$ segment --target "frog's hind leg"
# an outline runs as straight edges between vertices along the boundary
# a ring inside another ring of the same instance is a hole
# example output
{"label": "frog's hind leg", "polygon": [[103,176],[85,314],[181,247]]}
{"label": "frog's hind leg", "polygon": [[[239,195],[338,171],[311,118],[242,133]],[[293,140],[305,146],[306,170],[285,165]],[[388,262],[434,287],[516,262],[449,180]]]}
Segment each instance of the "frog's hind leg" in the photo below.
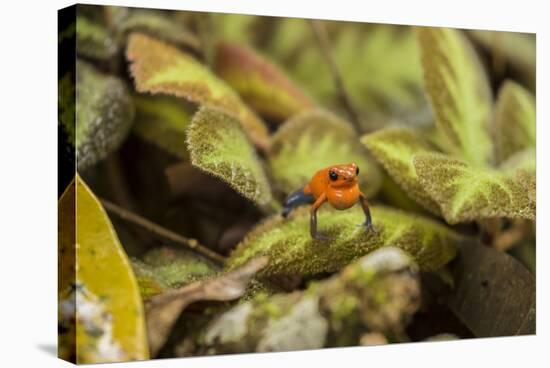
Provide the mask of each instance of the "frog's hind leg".
{"label": "frog's hind leg", "polygon": [[302,188],[292,193],[287,197],[285,201],[283,210],[282,215],[286,218],[294,208],[304,204],[310,204],[315,202],[315,199],[313,195],[304,191],[304,188]]}

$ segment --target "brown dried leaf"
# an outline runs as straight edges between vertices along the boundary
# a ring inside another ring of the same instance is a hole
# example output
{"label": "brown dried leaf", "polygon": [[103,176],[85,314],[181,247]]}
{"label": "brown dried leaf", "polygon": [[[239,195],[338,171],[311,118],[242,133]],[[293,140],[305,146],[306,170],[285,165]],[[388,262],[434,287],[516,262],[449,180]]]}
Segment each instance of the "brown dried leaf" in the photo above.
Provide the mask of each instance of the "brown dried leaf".
{"label": "brown dried leaf", "polygon": [[146,315],[147,329],[151,355],[154,356],[163,345],[168,337],[172,327],[183,310],[191,303],[201,300],[224,301],[234,300],[239,297],[244,293],[249,281],[257,272],[267,264],[267,257],[258,257],[243,265],[243,266],[212,279],[195,282],[178,289],[153,297],[146,306]]}

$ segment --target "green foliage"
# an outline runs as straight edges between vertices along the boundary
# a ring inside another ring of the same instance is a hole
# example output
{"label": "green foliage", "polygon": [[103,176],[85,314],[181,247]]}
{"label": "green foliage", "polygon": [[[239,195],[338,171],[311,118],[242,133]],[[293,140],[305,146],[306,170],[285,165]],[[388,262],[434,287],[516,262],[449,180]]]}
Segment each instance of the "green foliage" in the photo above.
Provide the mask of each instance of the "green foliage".
{"label": "green foliage", "polygon": [[183,97],[193,102],[218,108],[234,116],[238,119],[254,143],[260,147],[267,148],[268,140],[267,129],[262,121],[243,103],[239,97],[228,85],[213,74],[208,68],[201,64],[190,55],[162,42],[141,34],[132,34],[129,38],[127,50],[127,58],[131,64],[130,68],[138,92],[149,92],[155,94],[160,93]]}
{"label": "green foliage", "polygon": [[535,99],[534,95],[515,82],[511,81],[506,81],[499,91],[496,104],[495,128],[497,147],[500,161],[506,160],[514,153],[527,148],[534,148],[536,143],[536,116]]}
{"label": "green foliage", "polygon": [[[344,83],[353,103],[361,113],[367,115],[376,112],[392,115],[398,114],[405,110],[416,110],[425,104],[422,93],[422,75],[415,36],[408,27],[396,26],[376,26],[341,22],[323,21],[324,26],[328,29],[331,43],[331,50],[335,63],[343,75]],[[338,105],[337,96],[329,67],[322,61],[323,57],[308,20],[287,18],[280,20],[273,32],[273,36],[267,50],[272,57],[287,69],[291,76],[312,94],[321,104],[332,107]]]}
{"label": "green foliage", "polygon": [[273,199],[269,183],[260,161],[257,155],[238,122],[235,118],[218,109],[202,106],[194,116],[187,131],[187,142],[192,164],[200,169],[217,177],[228,183],[235,190],[246,198],[252,201],[261,207],[273,206]]}
{"label": "green foliage", "polygon": [[440,214],[439,205],[430,196],[425,190],[416,173],[413,163],[413,158],[415,154],[434,151],[435,147],[423,138],[417,130],[406,128],[386,128],[364,136],[361,138],[361,142],[365,144],[373,155],[384,167],[389,174],[406,192],[411,197],[420,204],[435,214]]}
{"label": "green foliage", "polygon": [[357,138],[357,134],[349,124],[331,113],[321,109],[315,109],[306,111],[294,117],[285,123],[272,138],[272,145],[269,152],[269,159],[272,175],[282,190],[288,193],[304,186],[309,181],[316,171],[331,165],[355,162],[360,168],[360,185],[366,195],[374,195],[380,187],[381,179],[379,168],[375,164]]}
{"label": "green foliage", "polygon": [[447,28],[437,28],[419,27],[417,31],[425,80],[426,91],[436,116],[436,122],[440,132],[446,140],[445,151],[461,158],[473,165],[481,167],[489,165],[493,162],[493,145],[490,134],[490,126],[492,110],[492,98],[486,75],[479,60],[472,47],[460,31]]}
{"label": "green foliage", "polygon": [[114,7],[110,7],[112,14],[117,31],[126,36],[134,32],[138,32],[143,33],[178,46],[185,47],[194,50],[199,50],[201,46],[200,40],[182,24],[165,12],[139,9],[126,9]]}
{"label": "green foliage", "polygon": [[71,313],[70,304],[77,302],[75,332],[77,363],[100,363],[118,361],[148,359],[148,352],[145,328],[144,314],[136,280],[129,262],[110,221],[100,203],[81,178],[77,176],[64,193],[59,202],[60,217],[63,221],[60,225],[60,239],[59,250],[60,262],[67,267],[74,267],[73,278],[61,278],[59,283],[60,323],[69,325],[75,321],[74,309]]}
{"label": "green foliage", "polygon": [[[71,126],[65,126],[66,132],[75,132],[75,148],[77,153],[78,169],[84,169],[93,165],[104,158],[111,152],[119,147],[126,137],[131,127],[135,113],[133,103],[125,84],[118,78],[101,73],[90,64],[79,60],[76,66],[77,70],[76,89],[76,129]],[[71,121],[62,121],[70,125]]]}
{"label": "green foliage", "polygon": [[107,60],[114,57],[118,51],[118,47],[116,42],[103,25],[97,24],[85,17],[81,16],[77,16],[76,26],[77,46],[77,53],[80,56],[101,60]]}
{"label": "green foliage", "polygon": [[497,63],[494,68],[501,72],[504,64],[514,70],[514,74],[517,73],[520,80],[528,85],[529,89],[534,91],[536,84],[536,37],[535,33],[526,33],[499,31],[477,30],[469,30],[468,33],[473,39],[487,49],[494,57],[493,62]]}
{"label": "green foliage", "polygon": [[251,49],[234,43],[223,42],[218,45],[216,54],[215,67],[216,72],[232,87],[236,90],[249,105],[266,118],[277,121],[285,120],[293,115],[313,106],[312,100],[293,84],[277,66]]}
{"label": "green foliage", "polygon": [[423,271],[437,270],[451,260],[456,252],[455,246],[460,239],[459,235],[446,227],[426,218],[383,206],[372,206],[371,210],[374,224],[378,232],[366,233],[364,227],[356,227],[364,221],[364,215],[358,205],[351,210],[341,211],[323,208],[319,211],[318,220],[320,230],[334,239],[326,242],[312,239],[309,232],[309,212],[304,209],[298,210],[288,219],[284,219],[280,216],[271,217],[252,230],[231,255],[227,263],[229,268],[233,268],[255,257],[262,255],[268,256],[270,263],[259,273],[265,275],[313,275],[325,272],[335,272],[354,259],[383,246],[392,245],[400,248],[412,255]]}
{"label": "green foliage", "polygon": [[485,218],[501,217],[535,219],[535,206],[525,190],[526,178],[512,174],[508,174],[492,169],[484,169],[469,165],[463,161],[439,154],[428,153],[416,155],[413,160],[417,174],[426,191],[440,204],[442,212],[447,222],[451,224]]}
{"label": "green foliage", "polygon": [[186,138],[185,131],[191,120],[190,107],[187,107],[183,101],[177,98],[166,96],[156,96],[134,95],[133,99],[136,110],[136,120],[132,130],[143,139],[154,144],[177,157],[185,160],[189,156],[185,142]]}

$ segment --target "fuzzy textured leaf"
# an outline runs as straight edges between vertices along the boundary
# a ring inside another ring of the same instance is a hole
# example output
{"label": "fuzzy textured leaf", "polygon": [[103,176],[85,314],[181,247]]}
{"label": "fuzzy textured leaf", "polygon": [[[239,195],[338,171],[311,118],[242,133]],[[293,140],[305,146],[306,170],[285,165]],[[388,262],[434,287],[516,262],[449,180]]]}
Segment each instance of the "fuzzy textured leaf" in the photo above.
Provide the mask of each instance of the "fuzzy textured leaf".
{"label": "fuzzy textured leaf", "polygon": [[536,143],[536,117],[535,96],[520,85],[512,81],[506,81],[500,90],[497,98],[496,109],[495,128],[496,138],[499,160],[504,161],[517,152],[527,148],[535,147]]}
{"label": "fuzzy textured leaf", "polygon": [[213,74],[208,68],[201,64],[190,55],[167,44],[142,34],[132,34],[129,38],[127,50],[127,58],[131,63],[131,73],[135,81],[137,92],[163,93],[185,98],[193,102],[218,108],[236,117],[252,140],[258,146],[264,148],[268,146],[268,133],[265,125],[242,101],[238,95],[222,80]]}
{"label": "fuzzy textured leaf", "polygon": [[380,130],[362,137],[361,142],[366,145],[370,151],[380,164],[382,164],[391,177],[402,187],[409,196],[434,214],[440,214],[439,205],[430,196],[425,190],[417,175],[412,161],[415,154],[435,151],[435,147],[422,137],[419,132],[408,128],[395,127]]}
{"label": "fuzzy textured leaf", "polygon": [[312,100],[291,82],[289,78],[274,64],[251,49],[234,43],[226,42],[221,42],[217,48],[215,64],[215,70],[227,83],[233,87],[252,108],[266,118],[280,122],[314,105]]}
{"label": "fuzzy textured leaf", "polygon": [[200,169],[217,177],[226,182],[239,193],[259,206],[265,207],[273,203],[273,199],[269,183],[260,161],[253,147],[250,143],[238,122],[235,118],[218,109],[202,106],[194,116],[187,131],[187,142],[192,164]]}
{"label": "fuzzy textured leaf", "polygon": [[111,152],[117,149],[129,133],[135,114],[134,105],[125,84],[118,78],[104,74],[95,69],[92,65],[79,60],[76,66],[77,70],[76,87],[76,127],[65,127],[68,132],[75,131],[75,148],[77,152],[78,169],[84,169],[93,165],[104,158]]}
{"label": "fuzzy textured leaf", "polygon": [[[59,316],[60,324],[64,325],[68,334],[74,333],[77,363],[98,363],[148,359],[144,313],[137,283],[126,255],[107,215],[97,199],[78,175],[64,193],[59,202],[61,224],[59,249],[60,262],[63,267],[74,267],[72,274],[73,278],[61,277],[58,287],[59,295]],[[70,228],[76,226],[76,233]],[[67,237],[67,233],[74,234]]]}
{"label": "fuzzy textured leaf", "polygon": [[165,13],[149,9],[132,9],[116,7],[110,7],[111,13],[116,20],[115,23],[118,31],[125,35],[129,35],[133,32],[138,32],[147,34],[151,36],[175,45],[188,48],[194,50],[199,50],[201,46],[200,40],[182,24]]}
{"label": "fuzzy textured leaf", "polygon": [[335,272],[353,260],[383,246],[392,245],[402,249],[412,255],[423,271],[437,270],[451,260],[456,252],[455,245],[460,240],[460,236],[445,226],[421,216],[382,206],[371,206],[373,222],[379,233],[366,233],[363,227],[356,226],[364,221],[364,215],[358,206],[345,211],[338,211],[323,207],[318,213],[319,229],[334,239],[325,242],[312,239],[309,232],[309,211],[304,208],[299,209],[288,219],[284,219],[280,216],[275,216],[258,225],[237,247],[230,257],[227,263],[230,268],[236,267],[250,259],[262,255],[268,255],[269,263],[260,273],[264,275],[311,275],[327,272]]}
{"label": "fuzzy textured leaf", "polygon": [[132,130],[143,139],[154,144],[177,157],[186,160],[189,155],[187,149],[185,131],[191,120],[191,113],[192,109],[186,106],[185,102],[177,98],[166,96],[154,96],[136,95],[133,97],[136,110],[136,120]]}
{"label": "fuzzy textured leaf", "polygon": [[436,117],[436,124],[446,141],[444,148],[448,153],[458,156],[473,165],[482,167],[489,165],[493,162],[493,146],[490,134],[490,127],[492,112],[492,98],[485,72],[473,48],[469,42],[459,30],[444,28],[418,27],[417,33],[421,51],[421,57],[424,75],[426,90]]}
{"label": "fuzzy textured leaf", "polygon": [[446,221],[451,224],[485,218],[499,217],[535,219],[535,203],[529,199],[528,193],[524,190],[527,184],[523,178],[515,173],[508,173],[492,169],[477,168],[457,159],[441,154],[419,154],[414,157],[413,162],[418,176],[425,189],[434,200],[438,202]]}
{"label": "fuzzy textured leaf", "polygon": [[360,186],[365,194],[371,196],[375,194],[381,185],[381,173],[375,162],[369,157],[366,149],[361,145],[354,130],[348,123],[329,112],[321,109],[315,109],[306,111],[291,119],[282,126],[273,137],[272,144],[269,153],[269,160],[273,176],[282,190],[288,193],[304,186],[317,171],[330,165],[354,162],[360,167]]}

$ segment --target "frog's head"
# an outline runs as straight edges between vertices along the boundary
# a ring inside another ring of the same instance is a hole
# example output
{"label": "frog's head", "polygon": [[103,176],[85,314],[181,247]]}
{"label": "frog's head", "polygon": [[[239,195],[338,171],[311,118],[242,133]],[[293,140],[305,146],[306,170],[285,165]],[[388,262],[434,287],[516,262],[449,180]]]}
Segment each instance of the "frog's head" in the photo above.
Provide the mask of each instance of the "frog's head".
{"label": "frog's head", "polygon": [[335,187],[343,187],[356,185],[358,181],[359,167],[354,163],[347,164],[343,164],[330,166],[328,169],[328,182],[330,186]]}

